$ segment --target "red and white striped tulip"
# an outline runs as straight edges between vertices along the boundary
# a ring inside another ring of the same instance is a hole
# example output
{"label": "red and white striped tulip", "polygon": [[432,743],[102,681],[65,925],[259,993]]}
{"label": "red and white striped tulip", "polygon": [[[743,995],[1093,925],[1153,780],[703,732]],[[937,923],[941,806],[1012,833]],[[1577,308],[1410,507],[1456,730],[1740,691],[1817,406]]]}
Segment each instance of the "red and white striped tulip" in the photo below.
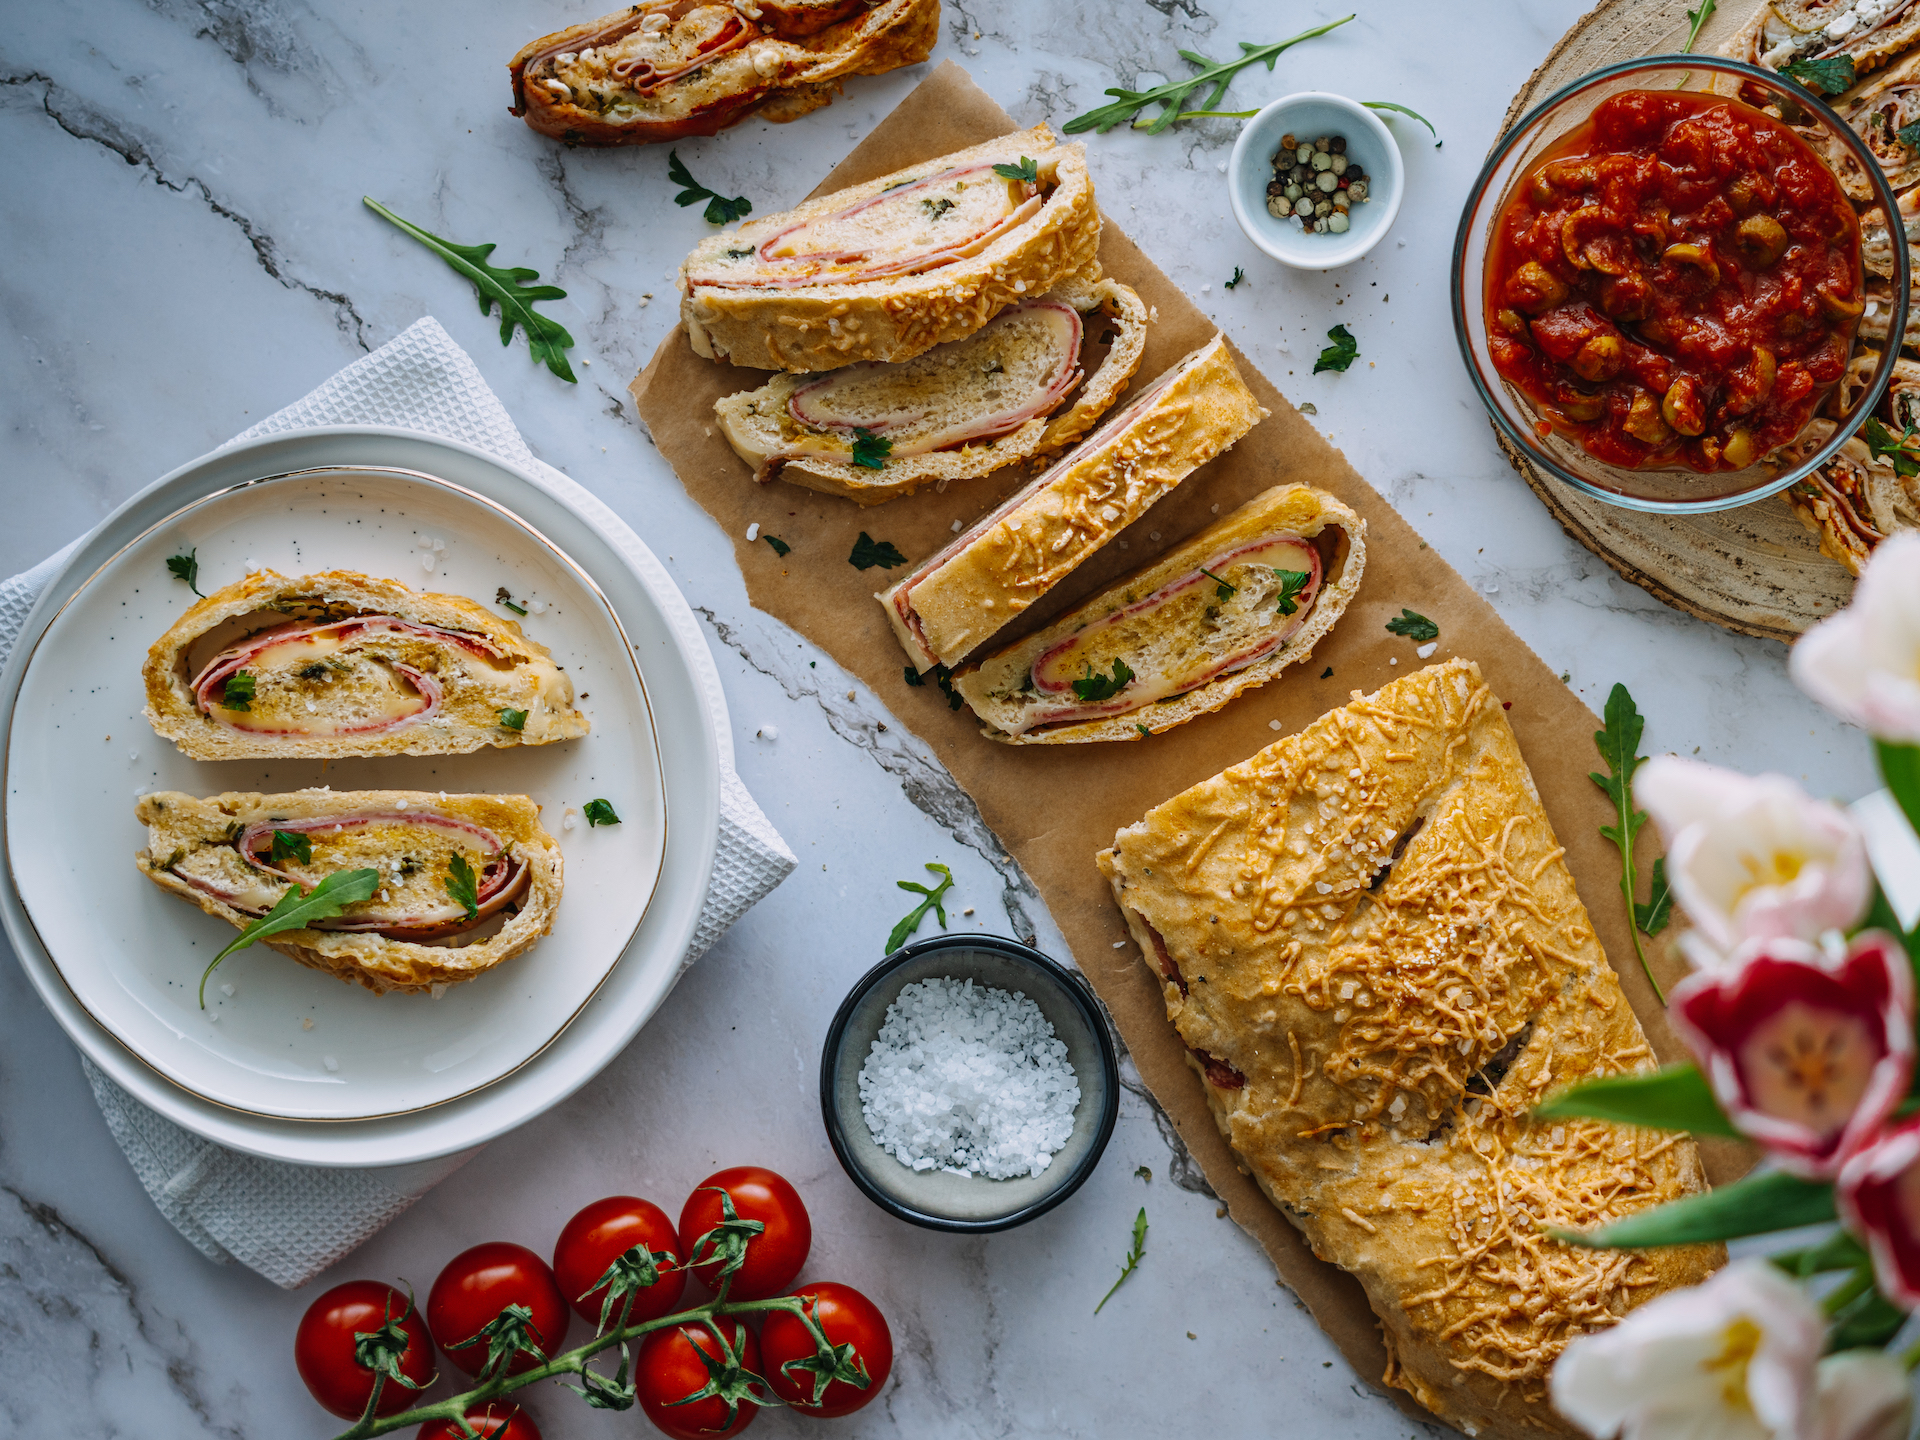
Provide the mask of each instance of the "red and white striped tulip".
{"label": "red and white striped tulip", "polygon": [[1836,1201],[1841,1218],[1870,1251],[1880,1292],[1902,1309],[1920,1308],[1920,1116],[1915,1116],[1889,1130],[1850,1157],[1840,1171],[1836,1187]]}
{"label": "red and white striped tulip", "polygon": [[1920,744],[1920,533],[1901,532],[1878,544],[1847,608],[1809,629],[1794,646],[1790,658],[1790,672],[1801,689],[1836,715],[1891,743]]}

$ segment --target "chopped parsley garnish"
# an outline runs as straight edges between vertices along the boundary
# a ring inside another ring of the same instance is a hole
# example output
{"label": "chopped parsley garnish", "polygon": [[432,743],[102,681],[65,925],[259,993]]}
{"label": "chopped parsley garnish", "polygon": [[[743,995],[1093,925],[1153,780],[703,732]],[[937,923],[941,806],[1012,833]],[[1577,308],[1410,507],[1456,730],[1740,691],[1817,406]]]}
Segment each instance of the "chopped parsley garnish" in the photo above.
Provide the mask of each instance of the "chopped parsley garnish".
{"label": "chopped parsley garnish", "polygon": [[507,587],[502,586],[497,588],[496,602],[516,614],[525,617],[528,613],[527,608],[515,602]]}
{"label": "chopped parsley garnish", "polygon": [[1115,658],[1111,675],[1095,673],[1089,661],[1085,663],[1085,676],[1070,682],[1078,699],[1084,703],[1099,703],[1117,696],[1134,678],[1134,673],[1122,659]]}
{"label": "chopped parsley garnish", "polygon": [[1228,599],[1237,591],[1238,587],[1232,585],[1205,567],[1200,567],[1200,573],[1207,576],[1216,582],[1216,598],[1223,601]]}
{"label": "chopped parsley garnish", "polygon": [[239,670],[227,678],[224,685],[221,704],[224,708],[235,711],[248,712],[255,694],[256,678],[246,670]]}
{"label": "chopped parsley garnish", "polygon": [[1280,582],[1280,590],[1277,606],[1277,613],[1286,617],[1297,612],[1299,599],[1310,579],[1310,572],[1295,572],[1276,568],[1274,573]]}
{"label": "chopped parsley garnish", "polygon": [[1315,362],[1312,374],[1326,371],[1345,372],[1358,354],[1357,342],[1344,325],[1335,325],[1326,333],[1333,343],[1322,350]]}
{"label": "chopped parsley garnish", "polygon": [[528,716],[528,711],[504,708],[499,711],[499,724],[501,728],[516,732],[522,732]]}
{"label": "chopped parsley garnish", "polygon": [[771,535],[763,534],[759,538],[765,541],[780,558],[789,554],[792,547],[781,539]]}
{"label": "chopped parsley garnish", "polygon": [[875,541],[863,530],[859,535],[849,555],[849,563],[859,570],[877,567],[889,569],[906,564],[906,558],[890,541]]}
{"label": "chopped parsley garnish", "polygon": [[310,836],[302,833],[276,829],[273,833],[270,858],[276,865],[293,858],[304,864],[310,864],[312,859],[312,848]]}
{"label": "chopped parsley garnish", "polygon": [[1236,288],[1245,278],[1243,267],[1236,266],[1230,279],[1224,282],[1224,288],[1230,290]]}
{"label": "chopped parsley garnish", "polygon": [[1334,669],[1330,666],[1324,670],[1319,678],[1324,679],[1333,677]]}
{"label": "chopped parsley garnish", "polygon": [[477,876],[463,855],[456,851],[451,858],[448,876],[444,883],[448,894],[457,903],[464,907],[467,920],[478,919],[477,892]]}
{"label": "chopped parsley garnish", "polygon": [[1018,165],[1008,164],[996,164],[992,167],[995,174],[1009,180],[1017,180],[1033,183],[1038,183],[1038,174],[1036,162],[1029,157],[1022,156]]}
{"label": "chopped parsley garnish", "polygon": [[937,221],[949,210],[953,209],[957,202],[951,198],[945,196],[937,198],[927,198],[921,200],[921,207],[927,211],[930,221]]}
{"label": "chopped parsley garnish", "polygon": [[752,209],[751,203],[744,195],[728,199],[701,185],[695,180],[673,150],[669,153],[669,177],[671,182],[684,187],[675,198],[678,205],[684,207],[708,200],[703,216],[710,224],[723,225],[746,216]]}
{"label": "chopped parsley garnish", "polygon": [[1134,728],[1139,732],[1142,737],[1149,737],[1151,733],[1148,726],[1143,723],[1136,722]]}
{"label": "chopped parsley garnish", "polygon": [[1402,615],[1386,622],[1385,628],[1390,632],[1411,639],[1418,643],[1436,640],[1440,633],[1438,625],[1426,617],[1403,606]]}
{"label": "chopped parsley garnish", "polygon": [[590,828],[602,825],[617,825],[622,822],[610,802],[603,798],[597,798],[588,802],[583,808],[583,813],[588,822]]}
{"label": "chopped parsley garnish", "polygon": [[[950,710],[957,711],[965,705],[964,699],[951,683],[951,672],[945,665],[935,665],[927,673],[931,675],[940,689],[947,698]],[[926,685],[926,678],[909,664],[903,670],[904,679],[909,686],[918,688]],[[1031,688],[1030,681],[1023,689]]]}
{"label": "chopped parsley garnish", "polygon": [[1904,145],[1911,149],[1920,151],[1920,121],[1899,128],[1895,133],[1895,137]]}
{"label": "chopped parsley garnish", "polygon": [[1855,62],[1851,55],[1842,54],[1824,58],[1812,58],[1795,61],[1782,67],[1781,72],[1806,88],[1820,94],[1837,95],[1852,87],[1855,79]]}
{"label": "chopped parsley garnish", "polygon": [[877,435],[865,427],[855,427],[851,461],[855,466],[876,470],[883,469],[885,458],[893,450],[893,441]]}
{"label": "chopped parsley garnish", "polygon": [[205,598],[203,592],[199,591],[197,585],[198,568],[197,547],[184,553],[169,557],[166,562],[167,568],[173,577],[188,584],[195,594]]}

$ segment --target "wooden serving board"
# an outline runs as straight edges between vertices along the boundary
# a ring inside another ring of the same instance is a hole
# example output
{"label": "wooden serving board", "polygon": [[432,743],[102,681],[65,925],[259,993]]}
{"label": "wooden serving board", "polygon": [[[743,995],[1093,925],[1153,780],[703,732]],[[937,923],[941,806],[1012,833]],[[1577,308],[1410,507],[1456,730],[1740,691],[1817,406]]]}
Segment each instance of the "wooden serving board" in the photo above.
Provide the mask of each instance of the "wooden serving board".
{"label": "wooden serving board", "polygon": [[[1815,537],[1802,526],[1783,497],[1777,496],[1737,509],[1700,516],[1661,516],[1628,511],[1591,498],[1537,471],[1497,429],[1496,438],[1511,464],[1571,537],[1607,562],[1617,573],[1673,607],[1741,634],[1787,641],[1848,602],[1854,581],[1844,568],[1821,554]],[[1686,11],[1703,0],[1602,0],[1556,44],[1511,103],[1500,130],[1503,135],[1520,117],[1558,89],[1609,62],[1683,49],[1689,26]],[[1697,41],[1696,51],[1714,52],[1752,16],[1755,0],[1723,0]]]}

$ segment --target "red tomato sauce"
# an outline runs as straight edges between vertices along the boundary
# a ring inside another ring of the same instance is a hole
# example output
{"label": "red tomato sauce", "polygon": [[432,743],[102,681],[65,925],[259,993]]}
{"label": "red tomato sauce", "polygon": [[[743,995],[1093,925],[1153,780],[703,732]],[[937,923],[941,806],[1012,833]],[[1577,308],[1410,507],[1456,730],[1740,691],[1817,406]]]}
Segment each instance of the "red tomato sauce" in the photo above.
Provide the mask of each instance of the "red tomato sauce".
{"label": "red tomato sauce", "polygon": [[1805,142],[1768,114],[1726,97],[1633,90],[1610,98],[1517,181],[1499,218],[1487,263],[1485,301],[1491,357],[1499,372],[1534,404],[1544,434],[1557,429],[1599,459],[1623,468],[1688,468],[1705,473],[1745,468],[1795,439],[1843,373],[1864,302],[1859,219],[1835,178]]}

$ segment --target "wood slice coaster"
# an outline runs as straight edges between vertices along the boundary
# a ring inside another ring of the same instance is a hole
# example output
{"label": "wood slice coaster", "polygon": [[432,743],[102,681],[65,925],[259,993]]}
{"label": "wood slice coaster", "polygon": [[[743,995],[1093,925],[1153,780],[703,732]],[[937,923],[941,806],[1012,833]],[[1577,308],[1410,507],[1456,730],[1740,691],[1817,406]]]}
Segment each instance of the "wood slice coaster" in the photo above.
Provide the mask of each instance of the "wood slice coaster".
{"label": "wood slice coaster", "polygon": [[[1599,501],[1537,471],[1496,428],[1496,438],[1509,462],[1571,537],[1607,562],[1617,573],[1673,607],[1741,634],[1787,641],[1848,603],[1855,582],[1843,567],[1821,555],[1816,538],[1801,525],[1782,495],[1736,509],[1699,516],[1662,516],[1629,511]],[[1681,50],[1690,27],[1685,12],[1701,0],[1602,0],[1556,44],[1510,105],[1501,127],[1502,135],[1527,111],[1563,86],[1604,65],[1639,56]],[[1713,52],[1745,23],[1757,7],[1748,0],[1723,1],[1695,44],[1698,52]]]}

